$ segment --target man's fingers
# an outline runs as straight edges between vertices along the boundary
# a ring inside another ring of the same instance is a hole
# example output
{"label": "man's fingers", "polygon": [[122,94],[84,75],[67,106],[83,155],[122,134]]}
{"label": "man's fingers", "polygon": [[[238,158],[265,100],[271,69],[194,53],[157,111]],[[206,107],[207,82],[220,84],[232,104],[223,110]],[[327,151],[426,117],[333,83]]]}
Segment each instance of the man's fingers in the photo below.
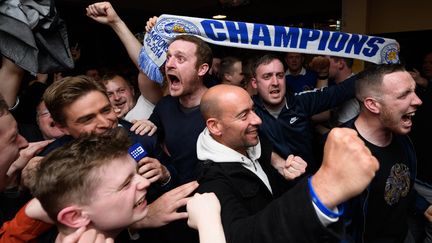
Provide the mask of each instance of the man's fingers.
{"label": "man's fingers", "polygon": [[172,213],[170,220],[173,221],[181,219],[185,219],[188,218],[188,213],[186,212],[177,212],[173,214]]}
{"label": "man's fingers", "polygon": [[151,136],[157,131],[157,127],[155,125],[148,134],[148,136]]}
{"label": "man's fingers", "polygon": [[140,130],[142,130],[138,133],[141,135],[144,135],[145,134],[151,130],[151,127],[146,125],[141,126],[143,127],[140,126]]}
{"label": "man's fingers", "polygon": [[[168,192],[169,193],[170,193],[174,196],[175,194],[178,198],[182,198],[186,196],[191,194],[198,186],[199,185],[197,181],[193,181],[188,183],[187,183],[176,188]],[[186,201],[187,203],[187,200]]]}

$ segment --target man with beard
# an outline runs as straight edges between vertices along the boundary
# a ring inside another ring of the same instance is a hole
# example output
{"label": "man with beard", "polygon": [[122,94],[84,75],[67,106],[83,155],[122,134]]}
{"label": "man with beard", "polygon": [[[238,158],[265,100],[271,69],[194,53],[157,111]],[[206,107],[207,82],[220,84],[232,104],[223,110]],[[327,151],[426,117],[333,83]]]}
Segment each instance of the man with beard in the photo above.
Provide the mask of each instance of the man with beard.
{"label": "man with beard", "polygon": [[[334,237],[341,236],[339,218],[343,210],[340,204],[364,190],[378,169],[378,163],[353,129],[338,128],[331,132],[324,149],[324,158],[321,167],[312,177],[301,179],[294,187],[287,189],[287,181],[269,164],[271,149],[266,148],[266,141],[262,136],[258,137],[258,129],[262,122],[258,115],[254,112],[253,103],[249,95],[244,89],[230,85],[218,85],[209,89],[202,98],[201,110],[206,120],[206,128],[200,135],[197,142],[198,159],[202,160],[203,171],[198,192],[214,192],[221,203],[221,217],[227,242],[237,243],[259,242],[263,243],[302,242],[333,242]],[[298,173],[297,164],[293,163],[284,169],[286,174]]]}
{"label": "man with beard", "polygon": [[363,193],[349,202],[347,212],[348,232],[352,235],[354,242],[403,242],[408,232],[407,220],[413,201],[413,188],[416,175],[416,157],[413,145],[407,135],[410,131],[412,126],[412,118],[422,102],[415,93],[416,83],[410,74],[402,65],[377,65],[361,73],[356,83],[356,97],[360,103],[360,115],[343,126],[355,129],[372,153],[379,160],[380,167],[374,179]]}

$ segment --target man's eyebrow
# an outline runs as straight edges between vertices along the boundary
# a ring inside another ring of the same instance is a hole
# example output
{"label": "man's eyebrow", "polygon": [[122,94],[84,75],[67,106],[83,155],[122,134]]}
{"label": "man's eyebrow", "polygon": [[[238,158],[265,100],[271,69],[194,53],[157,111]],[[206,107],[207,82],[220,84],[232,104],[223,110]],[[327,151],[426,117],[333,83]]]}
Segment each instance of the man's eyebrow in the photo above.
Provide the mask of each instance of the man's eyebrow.
{"label": "man's eyebrow", "polygon": [[133,172],[129,174],[125,180],[121,184],[118,189],[119,190],[123,189],[127,184],[131,182],[132,178],[135,176],[135,172]]}
{"label": "man's eyebrow", "polygon": [[247,108],[243,110],[237,114],[236,115],[236,116],[234,117],[239,118],[244,114],[250,111],[252,109],[249,108]]}
{"label": "man's eyebrow", "polygon": [[76,122],[81,123],[85,121],[94,117],[96,115],[92,114],[89,114],[78,118],[77,120],[76,118]]}

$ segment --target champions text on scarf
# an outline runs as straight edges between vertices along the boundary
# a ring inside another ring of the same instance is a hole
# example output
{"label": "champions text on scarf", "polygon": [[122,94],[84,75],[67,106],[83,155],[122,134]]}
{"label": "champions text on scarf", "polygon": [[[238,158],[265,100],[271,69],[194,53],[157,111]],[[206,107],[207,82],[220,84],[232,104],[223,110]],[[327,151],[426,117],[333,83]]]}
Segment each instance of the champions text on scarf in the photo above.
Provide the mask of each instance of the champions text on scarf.
{"label": "champions text on scarf", "polygon": [[327,55],[337,56],[358,59],[378,64],[383,63],[399,63],[399,45],[395,40],[379,37],[356,34],[301,28],[277,26],[261,24],[198,18],[169,15],[161,15],[156,24],[150,33],[146,33],[139,61],[141,69],[152,79],[160,82],[161,77],[153,73],[156,64],[158,68],[165,62],[167,49],[170,41],[178,34],[191,34],[199,37],[209,43],[225,46],[242,48],[286,52],[296,52],[308,54]]}

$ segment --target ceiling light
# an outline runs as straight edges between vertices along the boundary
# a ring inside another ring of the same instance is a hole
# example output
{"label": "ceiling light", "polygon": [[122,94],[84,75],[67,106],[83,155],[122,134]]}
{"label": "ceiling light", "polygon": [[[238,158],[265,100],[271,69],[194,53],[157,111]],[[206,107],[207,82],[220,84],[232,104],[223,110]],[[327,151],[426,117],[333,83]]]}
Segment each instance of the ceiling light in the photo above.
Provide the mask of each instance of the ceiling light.
{"label": "ceiling light", "polygon": [[224,19],[228,16],[225,15],[219,14],[215,15],[211,18],[216,19]]}

